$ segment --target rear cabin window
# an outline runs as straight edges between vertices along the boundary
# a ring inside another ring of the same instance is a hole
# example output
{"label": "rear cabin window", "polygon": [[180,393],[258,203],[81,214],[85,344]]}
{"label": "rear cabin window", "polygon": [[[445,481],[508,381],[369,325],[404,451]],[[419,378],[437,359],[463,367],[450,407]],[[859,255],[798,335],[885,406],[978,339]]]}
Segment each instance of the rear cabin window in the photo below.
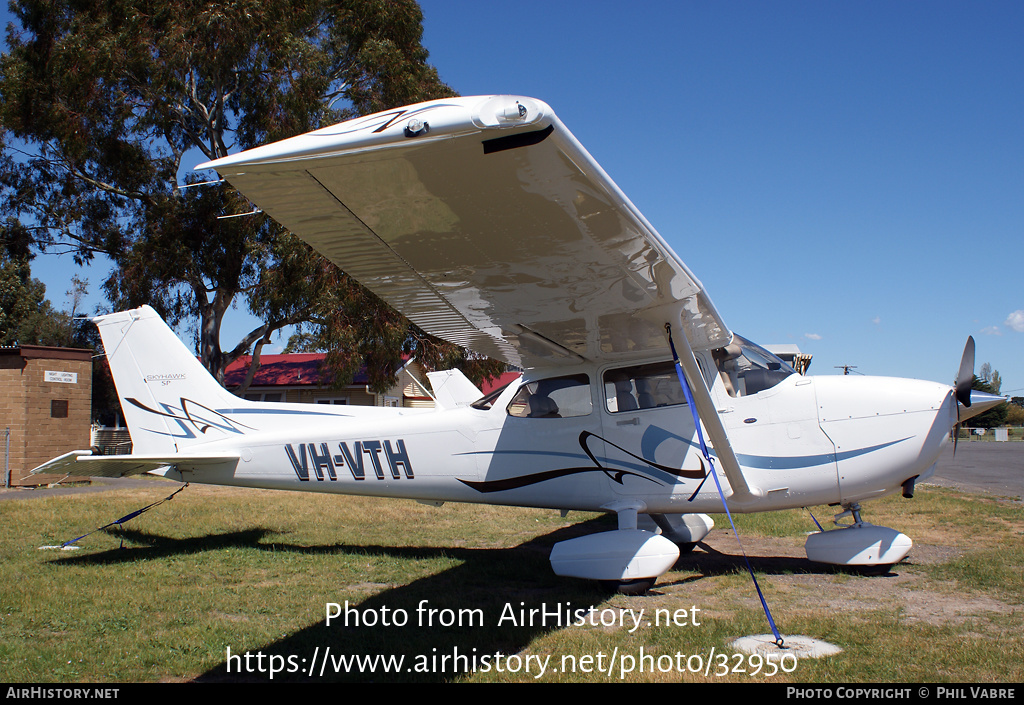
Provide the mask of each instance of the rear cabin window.
{"label": "rear cabin window", "polygon": [[489,411],[500,396],[501,396],[511,383],[510,382],[492,391],[470,405],[473,408],[483,411]]}
{"label": "rear cabin window", "polygon": [[605,372],[604,381],[607,410],[612,413],[623,413],[632,411],[685,404],[686,400],[675,369],[674,363],[670,361],[613,369]]}

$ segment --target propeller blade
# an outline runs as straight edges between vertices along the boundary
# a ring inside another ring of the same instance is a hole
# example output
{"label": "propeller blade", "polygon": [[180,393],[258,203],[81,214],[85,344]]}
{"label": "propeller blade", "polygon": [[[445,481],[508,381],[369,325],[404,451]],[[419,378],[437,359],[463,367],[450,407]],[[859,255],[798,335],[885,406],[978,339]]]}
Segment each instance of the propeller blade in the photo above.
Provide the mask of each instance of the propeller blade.
{"label": "propeller blade", "polygon": [[975,342],[972,335],[967,340],[961,361],[955,387],[956,397],[959,403],[968,408],[971,406],[971,390],[974,378]]}

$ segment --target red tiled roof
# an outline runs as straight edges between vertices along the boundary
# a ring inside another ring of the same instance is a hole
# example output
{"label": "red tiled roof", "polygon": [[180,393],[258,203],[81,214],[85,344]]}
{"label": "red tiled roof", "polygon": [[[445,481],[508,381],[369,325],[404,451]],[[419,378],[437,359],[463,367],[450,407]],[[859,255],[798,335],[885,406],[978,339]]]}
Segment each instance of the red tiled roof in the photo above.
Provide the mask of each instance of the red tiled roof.
{"label": "red tiled roof", "polygon": [[[325,358],[325,353],[292,353],[290,354],[277,354],[261,355],[260,365],[250,386],[258,387],[269,386],[319,386],[321,382],[319,368],[321,361]],[[225,386],[229,388],[241,384],[244,380],[251,362],[251,356],[243,356],[228,366],[225,372]],[[361,368],[351,384],[364,386],[368,381],[365,368]]]}
{"label": "red tiled roof", "polygon": [[484,381],[480,386],[481,392],[486,395],[497,389],[506,385],[518,378],[523,373],[516,371],[508,371],[493,379]]}
{"label": "red tiled roof", "polygon": [[[319,365],[326,355],[323,353],[292,353],[288,354],[261,354],[261,364],[254,377],[250,387],[291,387],[302,386],[315,387],[321,384]],[[244,381],[251,361],[251,356],[243,356],[228,366],[225,372],[225,386],[229,388],[239,385]],[[484,381],[481,386],[482,393],[486,395],[492,391],[507,384],[520,376],[521,372],[506,372],[495,379]],[[364,385],[369,383],[365,368],[361,368],[352,383],[354,385]]]}

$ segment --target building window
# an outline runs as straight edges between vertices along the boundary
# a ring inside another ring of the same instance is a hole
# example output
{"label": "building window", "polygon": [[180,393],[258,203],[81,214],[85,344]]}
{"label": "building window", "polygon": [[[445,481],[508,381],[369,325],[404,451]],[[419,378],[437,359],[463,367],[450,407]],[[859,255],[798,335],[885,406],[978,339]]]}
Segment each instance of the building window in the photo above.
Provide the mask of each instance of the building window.
{"label": "building window", "polygon": [[349,401],[347,397],[323,397],[315,399],[315,403],[320,404],[348,405]]}
{"label": "building window", "polygon": [[279,403],[284,401],[282,392],[266,392],[264,393],[246,393],[243,398],[250,401],[265,402],[270,402]]}
{"label": "building window", "polygon": [[51,400],[50,418],[68,418],[69,413],[69,404],[68,400]]}

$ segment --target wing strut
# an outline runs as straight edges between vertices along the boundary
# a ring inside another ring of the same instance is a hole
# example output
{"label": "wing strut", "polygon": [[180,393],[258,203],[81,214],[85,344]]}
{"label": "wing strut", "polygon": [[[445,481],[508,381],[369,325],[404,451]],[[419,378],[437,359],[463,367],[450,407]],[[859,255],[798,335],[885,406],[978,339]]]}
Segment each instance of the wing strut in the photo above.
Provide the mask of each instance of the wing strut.
{"label": "wing strut", "polygon": [[691,391],[695,409],[706,430],[719,461],[725,473],[733,492],[730,498],[734,503],[743,504],[757,499],[764,494],[757,488],[752,488],[746,481],[720,418],[715,404],[710,395],[684,331],[678,330],[683,350],[681,356],[676,354],[671,325],[665,324],[673,354],[683,371],[687,385]]}
{"label": "wing strut", "polygon": [[[666,324],[666,330],[681,385],[692,412],[702,452],[708,463],[709,471],[713,478],[724,508],[742,552],[751,578],[778,647],[783,648],[784,641],[775,624],[766,600],[760,588],[738,533],[700,429],[701,421],[699,417],[700,403],[696,399],[701,399],[705,408],[711,400],[710,396],[701,376],[688,341],[685,335],[680,336],[686,346],[685,365],[681,361],[674,344],[670,324]],[[735,464],[737,474],[742,482],[748,497],[754,497],[746,484],[718,416],[717,411],[712,402],[710,410],[726,444],[728,455]],[[716,444],[716,453],[723,462],[723,455]],[[731,485],[733,480],[726,469]],[[705,424],[711,436],[711,427]]]}

